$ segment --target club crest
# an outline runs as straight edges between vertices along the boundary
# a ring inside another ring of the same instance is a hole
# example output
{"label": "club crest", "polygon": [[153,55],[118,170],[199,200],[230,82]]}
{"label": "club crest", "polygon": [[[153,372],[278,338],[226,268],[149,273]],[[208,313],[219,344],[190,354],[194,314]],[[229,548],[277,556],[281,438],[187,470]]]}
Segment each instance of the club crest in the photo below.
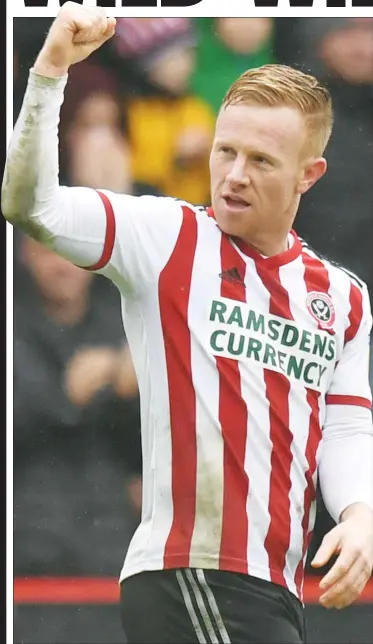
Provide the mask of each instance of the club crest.
{"label": "club crest", "polygon": [[335,319],[335,311],[334,306],[330,297],[328,294],[313,291],[308,294],[306,304],[309,311],[312,316],[319,324],[323,329],[330,329],[334,325]]}

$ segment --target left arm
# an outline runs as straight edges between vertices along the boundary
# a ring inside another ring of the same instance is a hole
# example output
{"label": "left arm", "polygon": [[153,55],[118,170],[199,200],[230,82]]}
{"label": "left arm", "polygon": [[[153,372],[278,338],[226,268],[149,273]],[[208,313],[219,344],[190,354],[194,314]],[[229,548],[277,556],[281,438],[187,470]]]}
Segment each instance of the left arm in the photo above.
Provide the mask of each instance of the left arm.
{"label": "left arm", "polygon": [[344,405],[333,405],[328,408],[326,424],[324,428],[325,436],[319,468],[320,485],[326,507],[337,524],[324,538],[321,545],[312,562],[313,567],[323,567],[334,554],[339,554],[336,562],[322,580],[320,586],[322,593],[320,600],[325,607],[342,608],[352,603],[364,588],[372,572],[373,562],[373,435],[371,413],[367,408]]}
{"label": "left arm", "polygon": [[351,604],[363,590],[372,572],[373,566],[373,432],[371,410],[371,394],[368,374],[369,352],[369,336],[371,328],[371,317],[368,293],[365,287],[360,293],[359,318],[355,325],[355,333],[349,335],[340,360],[336,368],[332,383],[326,398],[326,417],[323,430],[323,445],[319,468],[320,485],[326,508],[337,523],[336,527],[326,535],[312,562],[313,567],[323,567],[334,554],[338,555],[336,562],[322,580],[320,586],[322,594],[319,601],[326,607],[342,608]]}

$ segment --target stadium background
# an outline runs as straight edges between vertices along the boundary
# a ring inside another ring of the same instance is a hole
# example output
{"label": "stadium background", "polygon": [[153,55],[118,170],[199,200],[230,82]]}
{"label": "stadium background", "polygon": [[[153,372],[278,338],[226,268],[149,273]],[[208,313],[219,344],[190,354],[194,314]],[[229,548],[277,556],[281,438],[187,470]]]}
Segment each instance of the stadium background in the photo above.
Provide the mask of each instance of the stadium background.
{"label": "stadium background", "polygon": [[[114,643],[122,641],[116,602],[118,591],[116,580],[128,543],[140,516],[141,470],[137,389],[130,358],[123,341],[117,292],[105,279],[80,271],[16,232],[14,272],[14,642],[27,644]],[[248,18],[119,19],[116,36],[89,60],[71,69],[61,121],[60,167],[62,184],[103,187],[122,192],[166,194],[203,204],[209,201],[207,157],[216,113],[223,94],[233,80],[247,68],[275,61],[300,66],[330,84],[337,123],[327,154],[330,168],[326,177],[304,198],[295,228],[312,246],[359,274],[368,284],[372,297],[373,156],[373,19],[325,18],[288,19]],[[317,579],[308,567],[306,595],[310,643],[346,642],[373,643],[373,587],[371,583],[358,604],[342,612],[326,611],[317,605]],[[42,43],[51,20],[17,18],[14,22],[14,118],[20,108],[29,69]],[[333,524],[320,499],[311,554]]]}

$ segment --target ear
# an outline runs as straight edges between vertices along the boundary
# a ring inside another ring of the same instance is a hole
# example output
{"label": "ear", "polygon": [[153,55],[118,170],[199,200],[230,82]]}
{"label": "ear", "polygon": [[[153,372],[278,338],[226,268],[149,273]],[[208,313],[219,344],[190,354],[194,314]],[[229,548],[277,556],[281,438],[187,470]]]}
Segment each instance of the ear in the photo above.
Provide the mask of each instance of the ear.
{"label": "ear", "polygon": [[327,163],[324,158],[320,157],[306,162],[306,163],[303,167],[303,173],[297,187],[297,193],[301,195],[307,192],[325,173],[327,169]]}

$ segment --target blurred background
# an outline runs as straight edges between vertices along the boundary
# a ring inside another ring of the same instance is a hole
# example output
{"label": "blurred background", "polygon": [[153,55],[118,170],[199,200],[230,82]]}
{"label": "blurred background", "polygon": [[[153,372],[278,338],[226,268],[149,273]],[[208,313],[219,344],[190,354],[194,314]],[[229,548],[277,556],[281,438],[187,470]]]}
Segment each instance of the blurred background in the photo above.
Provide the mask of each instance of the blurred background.
{"label": "blurred background", "polygon": [[[114,643],[123,641],[116,607],[117,577],[141,511],[141,451],[137,383],[122,329],[118,293],[107,280],[78,269],[16,231],[14,262],[14,510],[15,642],[27,644]],[[165,194],[206,206],[209,202],[208,157],[217,111],[228,86],[246,69],[273,62],[291,64],[313,73],[328,84],[334,101],[335,129],[327,151],[329,173],[303,198],[295,229],[313,246],[333,260],[341,263],[365,280],[373,297],[373,18],[279,18],[119,18],[115,37],[87,61],[71,68],[62,111],[60,133],[60,182],[135,194]],[[317,605],[317,583],[309,566],[306,590],[309,618],[309,642],[373,643],[373,590],[367,592],[362,602],[342,612],[328,612]],[[50,25],[50,19],[14,19],[14,118],[18,116],[29,72]],[[320,498],[310,556],[333,524]]]}

